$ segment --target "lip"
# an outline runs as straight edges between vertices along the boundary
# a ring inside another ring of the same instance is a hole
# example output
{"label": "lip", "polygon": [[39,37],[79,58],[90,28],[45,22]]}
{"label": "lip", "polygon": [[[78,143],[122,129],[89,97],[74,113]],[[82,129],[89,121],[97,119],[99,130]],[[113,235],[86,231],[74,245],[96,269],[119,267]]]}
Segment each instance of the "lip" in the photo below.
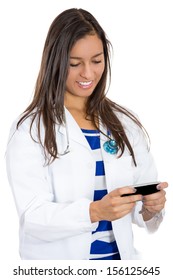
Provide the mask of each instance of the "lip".
{"label": "lip", "polygon": [[79,82],[78,80],[77,82],[78,86],[83,89],[88,89],[92,87],[93,85],[93,81],[86,81],[88,82],[84,81],[85,82],[81,81]]}

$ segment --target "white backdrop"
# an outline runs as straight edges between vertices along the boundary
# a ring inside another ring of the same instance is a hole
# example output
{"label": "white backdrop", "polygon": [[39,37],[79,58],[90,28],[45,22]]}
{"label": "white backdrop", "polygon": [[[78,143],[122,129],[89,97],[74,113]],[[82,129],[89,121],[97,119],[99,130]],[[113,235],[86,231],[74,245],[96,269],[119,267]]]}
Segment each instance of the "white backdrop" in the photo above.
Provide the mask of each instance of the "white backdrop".
{"label": "white backdrop", "polygon": [[7,0],[0,4],[0,28],[1,40],[0,49],[1,103],[0,117],[1,127],[0,164],[1,175],[0,192],[0,219],[1,223],[0,236],[0,259],[4,261],[4,266],[20,260],[18,253],[18,219],[10,188],[6,179],[5,162],[4,158],[7,139],[11,123],[25,108],[31,99],[40,62],[43,46],[48,29],[54,18],[65,9],[74,7],[87,9],[96,17],[105,30],[114,47],[114,55],[112,69],[112,85],[108,95],[115,101],[132,109],[139,115],[151,138],[151,149],[156,161],[159,173],[159,179],[168,181],[166,215],[164,222],[157,233],[153,235],[146,234],[142,229],[134,228],[136,247],[144,253],[144,257],[150,261],[157,260],[161,262],[169,263],[168,253],[173,251],[172,230],[173,193],[172,188],[172,178],[171,174],[173,153],[172,142],[173,130],[172,119],[172,107],[171,96],[173,92],[173,10],[172,1],[164,0],[117,0],[113,1],[73,0],[32,0],[28,1],[20,0]]}

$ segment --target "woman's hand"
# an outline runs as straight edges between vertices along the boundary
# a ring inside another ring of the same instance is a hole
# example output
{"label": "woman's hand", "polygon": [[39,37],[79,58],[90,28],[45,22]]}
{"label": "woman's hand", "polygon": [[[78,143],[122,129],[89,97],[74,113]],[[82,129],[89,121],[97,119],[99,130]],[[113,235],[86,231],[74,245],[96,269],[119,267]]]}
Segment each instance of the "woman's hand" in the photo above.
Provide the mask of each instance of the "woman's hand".
{"label": "woman's hand", "polygon": [[[142,200],[142,195],[133,195],[135,193],[135,189],[131,187],[124,187],[114,190],[106,195],[100,200],[91,203],[90,206],[90,213],[91,221],[93,222],[97,222],[103,220],[112,221],[121,218],[131,212],[137,201]],[[122,197],[123,194],[133,194],[131,195]]]}
{"label": "woman's hand", "polygon": [[160,212],[165,206],[166,198],[166,193],[164,189],[168,187],[168,183],[166,182],[161,182],[163,183],[159,183],[157,187],[160,191],[156,193],[144,196],[143,199],[143,205],[142,210],[141,212],[145,221],[150,220],[155,214]]}

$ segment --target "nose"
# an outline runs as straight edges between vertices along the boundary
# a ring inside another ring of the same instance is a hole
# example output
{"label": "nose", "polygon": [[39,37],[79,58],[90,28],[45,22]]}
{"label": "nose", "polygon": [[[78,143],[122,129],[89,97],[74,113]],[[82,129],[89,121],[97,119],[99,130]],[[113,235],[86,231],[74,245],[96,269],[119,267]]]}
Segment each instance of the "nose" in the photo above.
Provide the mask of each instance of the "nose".
{"label": "nose", "polygon": [[85,66],[84,64],[81,70],[80,75],[82,78],[88,79],[87,80],[91,79],[93,71],[91,65],[89,64],[86,64]]}

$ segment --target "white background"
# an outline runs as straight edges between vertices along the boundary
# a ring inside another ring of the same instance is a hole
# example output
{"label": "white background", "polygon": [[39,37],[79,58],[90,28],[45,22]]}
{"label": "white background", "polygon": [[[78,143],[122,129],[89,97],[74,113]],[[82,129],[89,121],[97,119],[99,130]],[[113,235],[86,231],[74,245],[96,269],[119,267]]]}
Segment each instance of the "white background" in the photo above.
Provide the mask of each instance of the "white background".
{"label": "white background", "polygon": [[152,264],[153,260],[165,265],[170,265],[168,254],[173,252],[173,244],[172,239],[173,229],[172,215],[173,209],[172,172],[173,146],[172,103],[171,99],[173,90],[173,1],[163,0],[117,0],[111,1],[73,0],[29,0],[7,0],[0,2],[0,32],[1,36],[0,51],[0,75],[1,79],[0,86],[1,90],[0,115],[1,139],[0,154],[0,257],[5,267],[20,260],[18,253],[18,219],[10,188],[6,179],[5,162],[4,157],[9,130],[12,122],[26,107],[31,100],[38,71],[43,47],[49,26],[55,17],[65,9],[74,7],[83,8],[91,12],[98,20],[106,32],[114,48],[114,55],[112,65],[112,84],[108,96],[115,101],[135,111],[148,131],[151,139],[151,149],[156,161],[161,181],[168,181],[166,215],[165,219],[158,232],[153,235],[149,235],[142,229],[134,228],[136,247],[144,253],[144,258]]}

